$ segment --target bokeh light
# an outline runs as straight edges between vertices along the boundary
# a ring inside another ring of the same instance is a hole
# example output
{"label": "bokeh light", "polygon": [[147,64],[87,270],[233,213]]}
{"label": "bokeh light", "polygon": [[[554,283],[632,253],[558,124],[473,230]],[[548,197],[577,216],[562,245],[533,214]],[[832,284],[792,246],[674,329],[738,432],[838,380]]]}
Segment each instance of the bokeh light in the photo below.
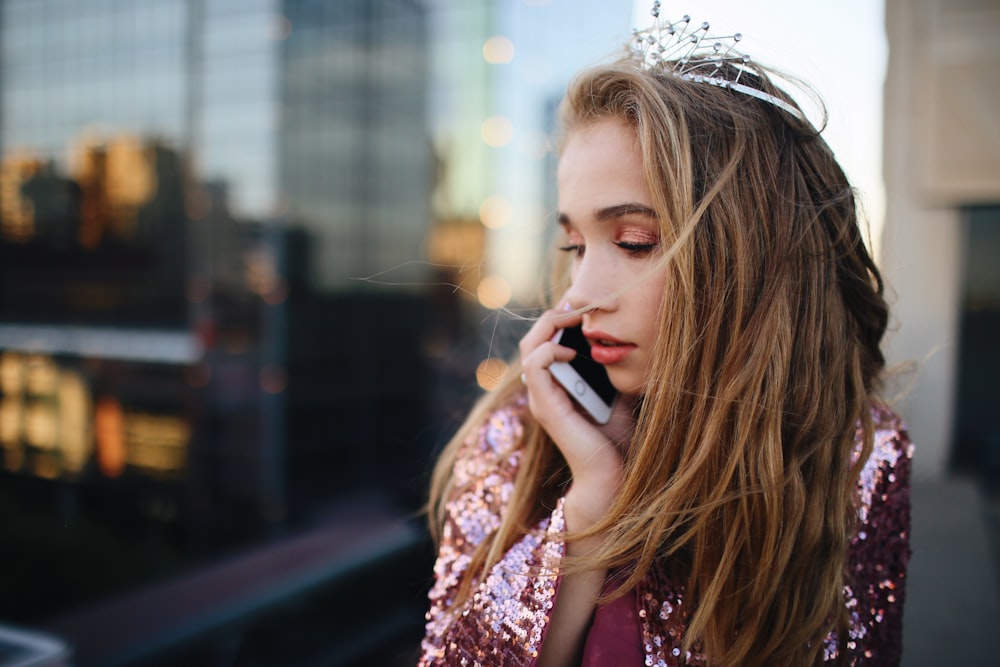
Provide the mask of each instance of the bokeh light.
{"label": "bokeh light", "polygon": [[488,118],[484,121],[481,127],[481,135],[485,143],[493,147],[501,147],[510,143],[513,138],[514,132],[514,128],[512,122],[504,116],[496,115]]}
{"label": "bokeh light", "polygon": [[125,420],[121,404],[114,397],[103,397],[97,400],[95,408],[94,421],[96,452],[96,457],[99,469],[104,476],[115,479],[123,474],[126,465]]}
{"label": "bokeh light", "polygon": [[513,42],[507,37],[496,35],[486,40],[483,47],[483,56],[486,61],[491,64],[503,64],[510,63],[513,59],[515,50]]}
{"label": "bokeh light", "polygon": [[498,195],[492,195],[483,200],[479,210],[481,223],[485,226],[492,229],[498,229],[507,226],[512,218],[512,204],[505,198]]}
{"label": "bokeh light", "polygon": [[504,361],[494,358],[489,358],[482,361],[478,366],[476,372],[476,376],[477,384],[483,389],[487,391],[495,390],[503,381],[509,369],[508,365]]}
{"label": "bokeh light", "polygon": [[477,291],[477,296],[481,305],[487,308],[494,309],[498,309],[503,307],[510,301],[512,294],[512,290],[510,285],[506,279],[500,276],[488,276],[481,281]]}

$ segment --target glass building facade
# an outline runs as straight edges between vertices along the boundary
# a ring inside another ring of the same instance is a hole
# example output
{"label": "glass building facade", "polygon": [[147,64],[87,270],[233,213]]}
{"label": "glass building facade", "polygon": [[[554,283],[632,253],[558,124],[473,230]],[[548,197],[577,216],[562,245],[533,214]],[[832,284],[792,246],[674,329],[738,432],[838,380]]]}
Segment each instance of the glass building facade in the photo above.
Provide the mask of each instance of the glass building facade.
{"label": "glass building facade", "polygon": [[[433,457],[478,394],[499,382],[523,323],[502,313],[508,304],[530,309],[500,265],[534,271],[549,231],[526,214],[553,205],[551,190],[541,186],[554,164],[546,140],[562,80],[542,82],[540,61],[514,58],[518,29],[548,44],[546,24],[562,25],[567,12],[544,2],[374,0],[0,0],[0,541],[17,547],[0,549],[0,623],[45,628],[75,644],[75,664],[389,664],[399,656],[377,652],[388,645],[410,650],[419,639],[430,557],[418,518]],[[511,163],[544,201],[528,204],[500,178]],[[254,596],[226,598],[226,581]],[[196,595],[205,580],[217,596]],[[611,11],[595,0],[586,14]],[[121,627],[113,640],[99,628]],[[497,247],[514,249],[498,262]]]}
{"label": "glass building facade", "polygon": [[[339,507],[370,497],[392,517],[414,512],[433,440],[417,431],[427,423],[429,361],[421,348],[432,310],[421,260],[431,224],[432,151],[427,122],[428,54],[426,8],[412,1],[153,0],[142,3],[4,0],[0,6],[0,510],[4,549],[0,622],[47,624],[73,611],[248,548],[278,543],[277,536],[305,531]],[[394,266],[393,287],[365,279]]]}

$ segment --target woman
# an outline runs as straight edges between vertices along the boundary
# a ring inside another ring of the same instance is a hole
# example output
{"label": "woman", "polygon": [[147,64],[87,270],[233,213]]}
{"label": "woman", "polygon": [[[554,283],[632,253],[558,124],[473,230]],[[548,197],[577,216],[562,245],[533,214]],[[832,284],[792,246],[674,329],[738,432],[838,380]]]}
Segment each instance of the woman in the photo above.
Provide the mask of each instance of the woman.
{"label": "woman", "polygon": [[[432,524],[440,545],[421,665],[808,665],[826,661],[854,665],[890,665],[899,663],[904,575],[908,554],[908,481],[911,447],[898,419],[877,397],[884,359],[879,347],[888,319],[881,278],[862,241],[852,190],[829,148],[787,95],[733,49],[669,57],[678,32],[699,46],[708,33],[687,31],[687,23],[655,25],[626,59],[583,72],[571,85],[561,111],[564,136],[558,174],[562,261],[553,285],[556,305],[537,320],[520,343],[520,367],[500,389],[482,399],[437,464],[431,495]],[[577,353],[551,340],[558,330],[579,324],[620,395],[608,425],[598,425],[578,408],[548,370]]]}

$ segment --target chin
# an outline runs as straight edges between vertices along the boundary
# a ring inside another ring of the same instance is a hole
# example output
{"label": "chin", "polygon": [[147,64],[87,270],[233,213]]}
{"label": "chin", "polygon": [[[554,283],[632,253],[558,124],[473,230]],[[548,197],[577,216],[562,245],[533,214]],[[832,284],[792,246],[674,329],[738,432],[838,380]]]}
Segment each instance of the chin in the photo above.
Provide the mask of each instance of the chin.
{"label": "chin", "polygon": [[626,396],[636,397],[640,396],[644,393],[645,385],[644,381],[629,374],[623,373],[616,373],[609,371],[609,380],[619,394]]}

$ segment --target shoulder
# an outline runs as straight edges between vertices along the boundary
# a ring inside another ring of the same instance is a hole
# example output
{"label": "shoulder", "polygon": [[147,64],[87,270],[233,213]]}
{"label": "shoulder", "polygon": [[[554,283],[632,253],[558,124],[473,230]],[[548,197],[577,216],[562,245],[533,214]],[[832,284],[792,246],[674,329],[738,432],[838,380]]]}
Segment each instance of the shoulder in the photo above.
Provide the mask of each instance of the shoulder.
{"label": "shoulder", "polygon": [[525,424],[529,416],[526,397],[522,391],[488,412],[483,420],[469,431],[457,453],[453,475],[454,484],[460,488],[497,470],[498,465],[505,468],[516,467],[521,444],[523,440]]}
{"label": "shoulder", "polygon": [[463,548],[475,547],[499,527],[501,517],[508,506],[513,493],[514,484],[520,465],[525,422],[529,415],[525,399],[519,395],[486,411],[485,416],[472,424],[457,450],[452,467],[451,479],[444,506],[447,518],[443,527],[444,542],[449,542],[454,536],[461,535]]}
{"label": "shoulder", "polygon": [[[913,449],[904,423],[900,416],[891,409],[883,405],[875,405],[869,410],[874,431],[873,449],[868,462],[891,462],[897,460],[901,457],[912,458]],[[862,434],[860,426],[857,431],[854,456],[856,461],[861,452],[862,440]]]}
{"label": "shoulder", "polygon": [[501,455],[516,447],[523,435],[524,424],[527,417],[527,397],[525,393],[520,392],[492,411],[482,425],[478,442],[480,448],[497,455]]}
{"label": "shoulder", "polygon": [[[871,416],[874,432],[871,452],[860,471],[858,481],[859,501],[859,519],[865,521],[873,504],[887,500],[878,496],[893,488],[907,488],[908,482],[909,470],[914,448],[910,440],[903,420],[888,407],[878,405],[871,408]],[[860,457],[863,445],[862,434],[859,427],[855,443],[854,461]]]}
{"label": "shoulder", "polygon": [[871,416],[875,431],[875,449],[887,455],[904,456],[908,458],[912,458],[912,446],[907,431],[906,426],[901,417],[890,408],[883,405],[876,405],[871,408]]}

